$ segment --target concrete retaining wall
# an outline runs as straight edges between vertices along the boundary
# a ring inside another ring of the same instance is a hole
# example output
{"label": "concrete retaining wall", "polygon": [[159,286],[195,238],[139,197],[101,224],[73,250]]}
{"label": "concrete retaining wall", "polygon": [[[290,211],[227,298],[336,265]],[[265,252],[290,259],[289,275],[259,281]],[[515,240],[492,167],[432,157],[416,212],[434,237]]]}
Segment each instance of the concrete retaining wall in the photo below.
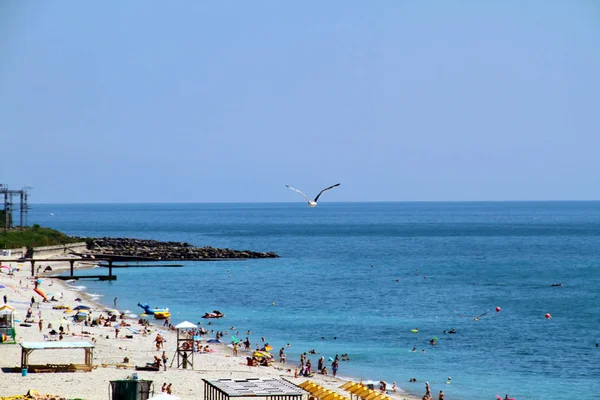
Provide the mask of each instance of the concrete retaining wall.
{"label": "concrete retaining wall", "polygon": [[[79,242],[63,245],[59,245],[36,247],[34,249],[34,258],[45,258],[55,256],[60,256],[67,255],[71,254],[70,250],[80,253],[85,251],[87,248],[85,242]],[[26,248],[21,248],[17,249],[11,249],[11,257],[2,257],[0,254],[0,259],[17,259],[25,256]]]}

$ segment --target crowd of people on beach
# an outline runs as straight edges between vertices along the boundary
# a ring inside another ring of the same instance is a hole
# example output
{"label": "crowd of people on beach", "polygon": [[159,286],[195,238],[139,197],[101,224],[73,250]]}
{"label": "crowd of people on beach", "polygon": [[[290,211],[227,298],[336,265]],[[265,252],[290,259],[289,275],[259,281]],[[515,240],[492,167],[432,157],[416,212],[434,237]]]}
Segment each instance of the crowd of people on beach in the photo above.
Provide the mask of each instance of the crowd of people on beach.
{"label": "crowd of people on beach", "polygon": [[[320,356],[317,361],[317,368],[315,369],[309,356],[318,354],[317,349],[311,349],[300,355],[299,365],[294,368],[293,373],[294,377],[311,377],[317,374],[336,377],[339,371],[339,361],[350,361],[350,356],[345,353],[340,355],[336,354],[334,358],[329,358],[329,365],[324,356]],[[197,329],[181,330],[180,334],[186,340],[177,344],[184,350],[190,350],[195,352],[208,353],[213,351],[208,344],[202,343],[202,339],[209,334],[213,334],[216,341],[229,337],[230,330],[221,331],[209,330],[199,326]],[[238,351],[247,351],[252,352],[261,351],[267,355],[262,357],[252,354],[247,358],[248,365],[268,367],[274,365],[274,359],[269,353],[270,347],[265,338],[261,337],[262,344],[256,343],[256,350],[252,350],[250,336],[251,332],[249,330],[244,340],[235,339],[231,341],[232,352],[233,356],[238,356]],[[82,326],[88,326],[115,327],[115,338],[119,338],[119,329],[123,327],[131,327],[123,313],[118,314],[110,313],[106,316],[101,313],[95,318],[89,317],[82,322]],[[162,352],[153,356],[153,360],[145,365],[155,367],[155,370],[161,370],[166,371],[169,358],[164,350],[166,339],[164,334],[157,333],[154,339],[157,352]],[[141,327],[140,332],[144,337],[151,333],[151,323],[146,319],[141,318],[136,321]],[[70,326],[66,324],[66,330],[63,326],[55,327],[49,333],[60,335],[59,341],[68,332]],[[288,362],[284,346],[279,351],[279,363],[284,364]],[[426,382],[426,392],[422,400],[433,400],[430,385]],[[34,317],[33,306],[36,302],[33,297],[26,318],[31,321]],[[389,389],[385,381],[380,381],[379,390],[383,393],[388,393]],[[172,394],[172,385],[164,383],[161,391],[168,394]],[[41,310],[38,310],[39,329],[41,333],[44,327]],[[444,400],[445,394],[441,389],[436,399]],[[392,383],[391,392],[397,392],[396,382]],[[239,334],[232,325],[231,334]],[[3,298],[5,304],[9,303],[8,298],[5,294]],[[431,339],[430,344],[435,345],[437,340]],[[417,382],[414,377],[408,382]],[[168,319],[168,327],[173,328]],[[507,394],[504,400],[510,399]],[[415,347],[412,351],[418,351]],[[289,368],[287,371],[292,372]]]}

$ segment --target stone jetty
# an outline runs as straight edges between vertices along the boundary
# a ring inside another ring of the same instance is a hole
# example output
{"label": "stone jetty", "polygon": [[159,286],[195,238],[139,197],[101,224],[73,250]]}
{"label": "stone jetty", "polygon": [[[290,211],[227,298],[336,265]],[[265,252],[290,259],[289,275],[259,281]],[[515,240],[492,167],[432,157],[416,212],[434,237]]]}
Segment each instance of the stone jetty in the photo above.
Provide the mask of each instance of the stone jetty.
{"label": "stone jetty", "polygon": [[197,260],[244,259],[269,258],[278,258],[279,256],[273,252],[259,252],[247,250],[233,250],[228,248],[196,247],[191,244],[184,242],[164,242],[153,240],[146,240],[126,238],[114,238],[104,237],[102,238],[93,238],[93,246],[88,242],[88,252],[95,255],[112,256],[116,258],[170,260],[176,261],[183,260]]}

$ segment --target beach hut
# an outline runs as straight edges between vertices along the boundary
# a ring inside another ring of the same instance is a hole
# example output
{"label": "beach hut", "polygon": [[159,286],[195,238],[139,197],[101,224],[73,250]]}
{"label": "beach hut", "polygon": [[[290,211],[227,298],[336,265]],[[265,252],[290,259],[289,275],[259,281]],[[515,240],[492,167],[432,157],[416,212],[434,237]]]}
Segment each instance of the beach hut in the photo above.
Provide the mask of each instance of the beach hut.
{"label": "beach hut", "polygon": [[8,305],[3,305],[0,309],[0,343],[10,343],[12,344],[16,343],[16,336],[14,318],[14,308]]}
{"label": "beach hut", "polygon": [[194,342],[193,338],[188,335],[184,334],[184,330],[192,329],[196,329],[197,325],[187,321],[185,321],[175,326],[177,330],[177,367],[185,369],[189,366],[193,369],[194,355]]}

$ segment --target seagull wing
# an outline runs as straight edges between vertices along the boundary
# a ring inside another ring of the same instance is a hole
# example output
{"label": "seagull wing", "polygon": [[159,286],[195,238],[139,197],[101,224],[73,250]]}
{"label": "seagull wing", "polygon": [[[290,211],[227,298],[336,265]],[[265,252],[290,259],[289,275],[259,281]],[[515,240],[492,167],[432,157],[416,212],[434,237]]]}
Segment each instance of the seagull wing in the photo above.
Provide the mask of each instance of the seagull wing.
{"label": "seagull wing", "polygon": [[476,317],[478,319],[484,316],[490,312],[488,311],[486,311],[486,312]]}
{"label": "seagull wing", "polygon": [[297,192],[301,194],[305,197],[307,201],[311,202],[312,200],[304,193],[303,192],[288,185],[284,185],[287,187],[292,190]]}
{"label": "seagull wing", "polygon": [[317,202],[322,193],[326,191],[331,189],[340,185],[340,183],[338,183],[336,184],[331,186],[324,189],[315,197],[314,202]]}

